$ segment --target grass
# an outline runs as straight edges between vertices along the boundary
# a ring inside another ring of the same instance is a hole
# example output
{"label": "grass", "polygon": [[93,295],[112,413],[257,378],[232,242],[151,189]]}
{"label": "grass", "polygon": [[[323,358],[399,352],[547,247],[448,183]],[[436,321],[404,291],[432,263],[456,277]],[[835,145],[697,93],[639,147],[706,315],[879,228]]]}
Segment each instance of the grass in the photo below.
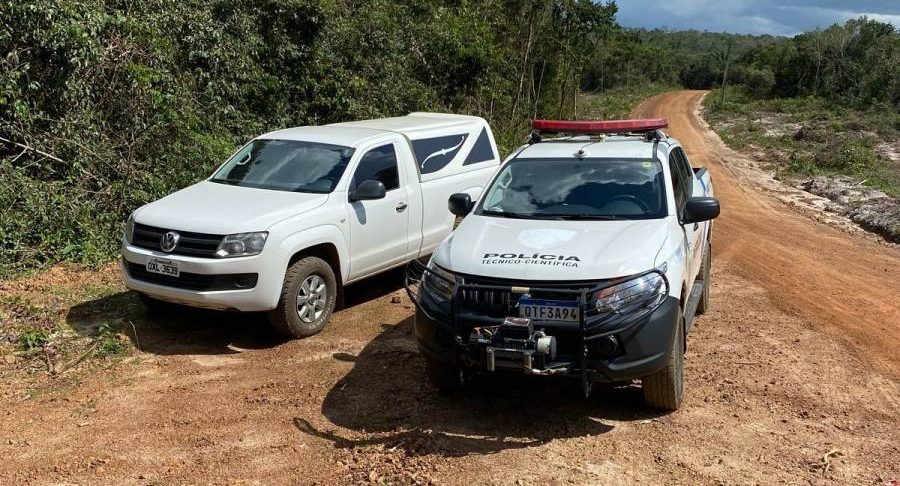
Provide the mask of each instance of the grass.
{"label": "grass", "polygon": [[31,351],[43,347],[49,340],[50,336],[47,330],[42,329],[26,328],[20,332],[17,339],[19,347],[22,351]]}
{"label": "grass", "polygon": [[640,86],[622,87],[613,89],[598,93],[584,93],[579,98],[579,119],[592,119],[603,120],[628,118],[641,101],[652,96],[668,91],[676,90],[681,88],[674,86],[648,83]]}
{"label": "grass", "polygon": [[[137,304],[126,298],[116,298],[123,290],[115,264],[107,264],[99,270],[93,270],[74,265],[65,265],[14,280],[0,282],[0,356],[4,356],[8,366],[4,373],[11,373],[18,377],[17,383],[33,391],[60,387],[101,363],[114,364],[118,358],[129,356],[134,347],[129,338],[133,331],[128,321],[135,319],[141,312]],[[120,306],[104,305],[108,302],[125,302]],[[85,306],[98,315],[84,313]]]}
{"label": "grass", "polygon": [[880,143],[897,141],[900,136],[900,113],[886,106],[878,106],[866,111],[849,109],[816,97],[777,99],[753,99],[737,86],[728,90],[725,103],[720,103],[720,90],[714,90],[704,101],[708,119],[726,144],[735,149],[759,148],[771,155],[775,162],[776,173],[783,178],[792,178],[837,175],[849,176],[862,184],[882,191],[895,198],[900,198],[900,164],[878,154],[876,148]]}

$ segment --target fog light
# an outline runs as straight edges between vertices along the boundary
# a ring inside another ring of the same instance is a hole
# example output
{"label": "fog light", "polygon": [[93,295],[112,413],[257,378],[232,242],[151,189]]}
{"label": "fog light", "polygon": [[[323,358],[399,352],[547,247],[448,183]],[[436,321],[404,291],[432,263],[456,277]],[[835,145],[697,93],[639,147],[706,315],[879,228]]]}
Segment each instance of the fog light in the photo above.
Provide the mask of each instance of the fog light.
{"label": "fog light", "polygon": [[594,347],[599,355],[606,358],[617,356],[620,351],[620,346],[617,338],[613,336],[609,336],[598,339]]}
{"label": "fog light", "polygon": [[238,289],[246,289],[255,287],[258,277],[256,274],[248,274],[242,275],[236,277],[234,281],[234,287]]}

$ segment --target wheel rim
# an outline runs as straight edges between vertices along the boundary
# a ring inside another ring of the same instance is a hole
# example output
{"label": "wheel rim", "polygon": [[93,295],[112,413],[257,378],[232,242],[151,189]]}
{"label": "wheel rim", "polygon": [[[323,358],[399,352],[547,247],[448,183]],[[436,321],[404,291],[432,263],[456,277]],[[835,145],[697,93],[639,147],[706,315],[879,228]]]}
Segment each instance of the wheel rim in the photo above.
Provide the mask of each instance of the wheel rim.
{"label": "wheel rim", "polygon": [[297,312],[299,317],[303,322],[312,323],[321,317],[326,307],[328,296],[327,291],[327,287],[323,278],[316,273],[307,277],[299,287],[296,301],[297,305]]}

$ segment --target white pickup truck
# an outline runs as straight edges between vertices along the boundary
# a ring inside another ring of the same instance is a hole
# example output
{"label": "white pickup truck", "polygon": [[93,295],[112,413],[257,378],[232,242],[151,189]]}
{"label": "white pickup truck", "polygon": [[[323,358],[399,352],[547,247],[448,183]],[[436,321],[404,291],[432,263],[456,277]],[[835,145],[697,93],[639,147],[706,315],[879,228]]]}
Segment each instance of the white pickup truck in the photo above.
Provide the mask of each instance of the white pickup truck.
{"label": "white pickup truck", "polygon": [[499,165],[496,145],[487,122],[477,117],[430,113],[413,113],[409,116],[281,130],[258,137],[241,148],[208,179],[139,208],[128,219],[122,245],[122,270],[125,283],[151,304],[159,300],[214,309],[268,312],[274,328],[287,336],[304,337],[320,331],[329,319],[343,286],[431,253],[452,229],[456,217],[447,209],[446,199],[453,193],[465,193],[476,199]]}
{"label": "white pickup truck", "polygon": [[[627,383],[640,378],[647,405],[668,410],[678,409],[683,397],[683,360],[687,335],[695,315],[704,313],[709,304],[712,220],[720,213],[707,170],[692,168],[680,143],[659,131],[667,125],[664,119],[594,122],[535,121],[531,143],[518,149],[508,158],[476,205],[469,194],[454,194],[449,201],[450,210],[466,219],[438,247],[426,267],[413,261],[407,269],[407,289],[417,306],[415,334],[432,380],[443,391],[458,391],[474,372],[514,371],[537,375],[572,375],[580,377],[586,396],[594,383]],[[542,132],[575,134],[541,141]]]}

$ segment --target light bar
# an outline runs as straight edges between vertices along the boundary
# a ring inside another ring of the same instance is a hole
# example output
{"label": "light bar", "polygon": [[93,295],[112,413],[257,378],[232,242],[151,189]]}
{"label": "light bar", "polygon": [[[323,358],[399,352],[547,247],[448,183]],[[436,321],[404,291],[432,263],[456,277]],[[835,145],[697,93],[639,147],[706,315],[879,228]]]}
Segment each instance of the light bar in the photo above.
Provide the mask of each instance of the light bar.
{"label": "light bar", "polygon": [[647,132],[653,131],[667,127],[667,121],[663,118],[656,118],[652,119],[613,120],[605,121],[572,121],[535,119],[532,123],[532,129],[541,132],[593,134]]}

